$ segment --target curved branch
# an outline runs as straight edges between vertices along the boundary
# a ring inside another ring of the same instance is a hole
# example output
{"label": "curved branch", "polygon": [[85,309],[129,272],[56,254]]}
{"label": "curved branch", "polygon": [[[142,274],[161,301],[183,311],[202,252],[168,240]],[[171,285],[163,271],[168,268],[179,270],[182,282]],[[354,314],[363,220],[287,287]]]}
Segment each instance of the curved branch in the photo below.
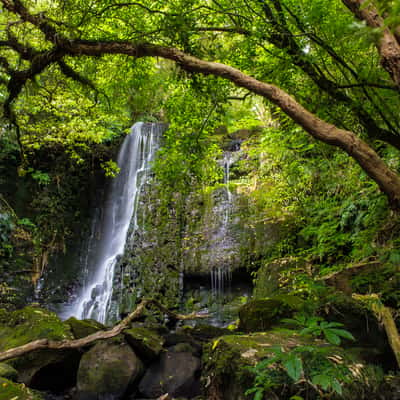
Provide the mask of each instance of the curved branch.
{"label": "curved branch", "polygon": [[244,88],[269,100],[278,106],[294,121],[315,138],[328,144],[339,147],[356,160],[368,175],[378,184],[380,188],[388,197],[392,207],[400,210],[400,177],[388,167],[373,149],[353,132],[339,128],[319,118],[303,107],[293,98],[284,91],[274,85],[262,82],[230,66],[214,62],[205,61],[189,55],[177,49],[150,44],[134,44],[122,41],[106,42],[77,40],[66,43],[64,51],[72,56],[84,55],[89,56],[99,56],[105,54],[123,54],[135,57],[159,57],[171,60],[175,62],[187,71],[216,76],[229,80],[239,87]]}
{"label": "curved branch", "polygon": [[161,311],[176,320],[188,320],[209,317],[205,314],[198,314],[194,313],[185,315],[175,313],[169,310],[156,300],[146,299],[140,302],[136,309],[118,324],[106,331],[99,331],[85,337],[79,339],[71,340],[53,341],[46,339],[41,339],[27,343],[27,344],[10,349],[0,353],[0,361],[3,361],[21,356],[34,351],[46,349],[61,350],[83,348],[99,340],[109,339],[118,335],[130,326],[131,322],[138,319],[143,313],[146,307],[153,305]]}

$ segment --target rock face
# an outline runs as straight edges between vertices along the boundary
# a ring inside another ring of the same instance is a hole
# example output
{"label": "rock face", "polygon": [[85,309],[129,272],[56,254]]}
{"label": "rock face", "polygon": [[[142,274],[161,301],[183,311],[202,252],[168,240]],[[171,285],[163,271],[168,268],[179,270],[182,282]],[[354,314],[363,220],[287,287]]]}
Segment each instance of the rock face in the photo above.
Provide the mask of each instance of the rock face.
{"label": "rock face", "polygon": [[239,166],[248,156],[245,151],[224,152],[224,157],[219,162],[221,169],[225,171],[225,179],[213,187],[206,188],[201,192],[193,192],[184,197],[177,193],[166,207],[161,204],[160,194],[163,190],[155,180],[143,187],[141,196],[136,228],[128,236],[125,252],[116,268],[113,299],[120,304],[120,314],[124,315],[133,309],[138,296],[159,294],[164,304],[172,308],[182,301],[182,288],[189,287],[192,280],[201,280],[208,291],[222,292],[228,287],[239,271],[248,271],[248,265],[256,265],[269,249],[282,236],[282,223],[265,217],[264,210],[258,210],[246,190],[240,190],[240,186],[232,183],[249,172]]}
{"label": "rock face", "polygon": [[79,367],[77,379],[77,393],[79,400],[111,400],[121,398],[131,384],[139,377],[143,370],[143,365],[141,361],[129,346],[123,342],[118,343],[118,341],[108,342],[99,343],[83,355]]}
{"label": "rock face", "polygon": [[142,379],[139,385],[139,391],[144,397],[151,398],[156,398],[166,393],[174,397],[181,397],[192,398],[200,394],[200,385],[199,381],[200,365],[200,360],[193,356],[191,352],[175,352],[169,351],[161,355],[160,359],[151,365]]}

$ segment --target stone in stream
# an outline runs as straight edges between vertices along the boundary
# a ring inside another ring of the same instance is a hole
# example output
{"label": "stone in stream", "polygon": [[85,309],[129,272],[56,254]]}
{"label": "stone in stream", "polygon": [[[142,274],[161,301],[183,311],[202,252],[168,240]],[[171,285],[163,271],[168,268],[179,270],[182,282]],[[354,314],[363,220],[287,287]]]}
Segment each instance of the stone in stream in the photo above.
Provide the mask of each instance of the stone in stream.
{"label": "stone in stream", "polygon": [[192,398],[200,394],[200,385],[198,375],[200,371],[200,359],[194,356],[189,352],[175,352],[169,351],[162,354],[160,358],[151,365],[142,379],[139,384],[139,391],[144,397],[151,398],[157,398],[167,393],[173,397],[181,397]]}
{"label": "stone in stream", "polygon": [[79,367],[77,379],[77,398],[80,400],[102,400],[119,399],[124,395],[130,385],[133,384],[143,371],[143,365],[141,361],[127,344],[114,339],[110,341],[99,342],[86,353],[82,357]]}

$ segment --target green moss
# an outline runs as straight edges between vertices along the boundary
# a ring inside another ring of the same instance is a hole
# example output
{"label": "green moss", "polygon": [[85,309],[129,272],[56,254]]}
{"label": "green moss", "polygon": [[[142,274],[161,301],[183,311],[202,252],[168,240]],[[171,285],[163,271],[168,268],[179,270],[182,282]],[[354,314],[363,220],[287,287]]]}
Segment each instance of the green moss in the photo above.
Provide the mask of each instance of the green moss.
{"label": "green moss", "polygon": [[72,317],[64,322],[71,330],[73,334],[76,339],[82,338],[101,330],[105,329],[104,325],[94,320],[89,319],[85,320],[79,320],[74,317]]}
{"label": "green moss", "polygon": [[294,310],[287,302],[280,298],[274,298],[255,300],[249,302],[241,307],[239,311],[239,330],[242,330],[246,332],[257,331],[264,331],[270,328],[283,317],[290,316]]}
{"label": "green moss", "polygon": [[149,361],[155,358],[160,354],[163,349],[164,339],[160,336],[153,330],[143,327],[134,327],[126,330],[125,329],[124,334],[127,341],[137,354],[144,360]]}
{"label": "green moss", "polygon": [[63,324],[61,320],[57,317],[55,313],[49,311],[38,307],[29,306],[11,313],[0,313],[0,351],[19,346],[34,340],[46,338],[50,340],[58,340],[73,339],[73,336],[68,326]]}
{"label": "green moss", "polygon": [[0,400],[44,400],[44,398],[38,393],[29,389],[23,384],[18,384],[10,381],[4,378],[0,377]]}
{"label": "green moss", "polygon": [[18,372],[10,365],[5,363],[0,363],[0,377],[2,377],[11,380],[16,380],[18,376]]}
{"label": "green moss", "polygon": [[[32,341],[40,339],[58,340],[73,339],[69,326],[64,324],[53,312],[33,306],[29,306],[11,313],[0,313],[0,351],[23,345]],[[62,352],[53,350],[41,350],[41,351],[30,353],[24,356],[11,360],[10,364],[19,371],[19,380],[28,384],[36,372],[45,366],[55,362],[59,362],[66,355]]]}

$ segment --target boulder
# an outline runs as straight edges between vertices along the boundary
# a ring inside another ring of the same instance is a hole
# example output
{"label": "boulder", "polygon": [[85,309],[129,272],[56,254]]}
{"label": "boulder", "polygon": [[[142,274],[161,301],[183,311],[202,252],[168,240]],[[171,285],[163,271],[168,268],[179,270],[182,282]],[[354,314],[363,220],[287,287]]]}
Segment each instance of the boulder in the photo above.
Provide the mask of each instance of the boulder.
{"label": "boulder", "polygon": [[201,363],[199,358],[195,357],[189,352],[168,352],[162,354],[160,358],[149,367],[146,373],[140,382],[139,387],[139,391],[144,397],[151,398],[156,398],[166,393],[174,397],[181,397],[192,398],[200,394],[200,388],[199,375]]}
{"label": "boulder", "polygon": [[92,319],[80,320],[74,317],[71,317],[63,323],[67,324],[69,326],[75,338],[78,339],[82,338],[101,330],[105,330],[106,328],[104,325]]}
{"label": "boulder", "polygon": [[151,361],[157,357],[163,349],[163,345],[165,341],[156,331],[140,326],[136,326],[125,330],[124,333],[126,339],[129,344],[139,356],[142,360],[147,361]]}
{"label": "boulder", "polygon": [[0,376],[0,400],[45,400],[39,393],[28,388],[23,384],[18,384],[8,380]]}
{"label": "boulder", "polygon": [[250,301],[241,307],[239,311],[239,330],[246,332],[251,332],[264,331],[270,328],[280,320],[281,318],[290,316],[293,312],[294,306],[291,301],[291,296],[276,296],[271,298],[255,300]]}
{"label": "boulder", "polygon": [[143,364],[130,347],[123,340],[119,340],[113,340],[100,342],[83,355],[79,367],[77,379],[77,395],[80,400],[106,400],[119,399],[135,381],[141,374],[143,370]]}
{"label": "boulder", "polygon": [[[10,313],[3,310],[0,311],[0,351],[2,351],[25,344],[38,339],[61,340],[69,340],[74,338],[69,327],[60,320],[55,313],[49,311],[35,306],[29,306],[22,309]],[[30,386],[36,374],[44,368],[56,364],[62,366],[64,360],[70,362],[72,358],[79,358],[78,352],[73,350],[68,351],[50,350],[40,350],[14,359],[9,362],[18,372],[18,380]],[[67,376],[69,371],[65,367]]]}

